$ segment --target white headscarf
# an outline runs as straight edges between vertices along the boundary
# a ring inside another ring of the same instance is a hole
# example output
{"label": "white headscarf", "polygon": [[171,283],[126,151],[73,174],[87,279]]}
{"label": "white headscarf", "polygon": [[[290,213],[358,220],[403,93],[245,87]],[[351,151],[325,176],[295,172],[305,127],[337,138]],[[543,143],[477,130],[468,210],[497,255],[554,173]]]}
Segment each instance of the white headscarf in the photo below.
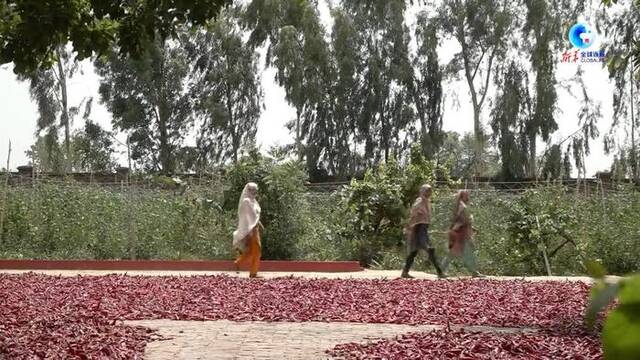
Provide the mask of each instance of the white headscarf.
{"label": "white headscarf", "polygon": [[256,183],[249,183],[245,185],[239,201],[238,212],[238,225],[237,229],[233,234],[233,246],[241,251],[245,250],[247,246],[246,239],[249,234],[259,223],[261,210],[259,205],[253,194],[257,193],[258,187]]}

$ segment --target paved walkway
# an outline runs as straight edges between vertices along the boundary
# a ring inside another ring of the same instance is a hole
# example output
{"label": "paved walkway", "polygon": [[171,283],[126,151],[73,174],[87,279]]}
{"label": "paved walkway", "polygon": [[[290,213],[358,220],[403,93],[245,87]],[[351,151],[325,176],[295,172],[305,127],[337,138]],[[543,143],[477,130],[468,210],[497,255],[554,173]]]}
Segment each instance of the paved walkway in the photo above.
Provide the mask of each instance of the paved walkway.
{"label": "paved walkway", "polygon": [[[229,276],[242,277],[248,277],[248,272],[201,271],[125,271],[103,270],[0,270],[0,273],[9,273],[16,274],[33,272],[57,276],[74,276],[79,275],[92,276],[96,276],[112,274],[122,274],[146,276],[183,276],[206,275],[220,275],[225,274]],[[365,270],[357,272],[335,273],[325,273],[303,272],[290,273],[282,272],[263,272],[258,275],[267,279],[272,278],[293,276],[312,279],[317,278],[342,279],[394,279],[398,278],[400,274],[400,270]],[[498,276],[487,276],[487,279],[504,280],[550,281],[581,281],[590,283],[593,279],[583,276],[558,276],[520,277]],[[437,280],[437,275],[414,271],[410,273],[418,279],[424,279]],[[457,279],[468,278],[468,276],[451,277],[448,279]],[[612,281],[619,279],[619,277],[611,276],[608,278]]]}
{"label": "paved walkway", "polygon": [[[157,330],[158,334],[170,338],[169,340],[155,341],[147,344],[145,355],[146,360],[209,359],[322,359],[328,358],[325,351],[339,344],[351,342],[364,342],[401,335],[405,333],[441,329],[443,326],[429,325],[414,326],[389,324],[327,323],[313,322],[298,323],[284,322],[264,322],[198,321],[147,320],[143,321],[127,321],[126,324],[139,325]],[[498,328],[471,326],[464,329],[471,331],[513,332],[524,331],[536,331],[532,329]]]}

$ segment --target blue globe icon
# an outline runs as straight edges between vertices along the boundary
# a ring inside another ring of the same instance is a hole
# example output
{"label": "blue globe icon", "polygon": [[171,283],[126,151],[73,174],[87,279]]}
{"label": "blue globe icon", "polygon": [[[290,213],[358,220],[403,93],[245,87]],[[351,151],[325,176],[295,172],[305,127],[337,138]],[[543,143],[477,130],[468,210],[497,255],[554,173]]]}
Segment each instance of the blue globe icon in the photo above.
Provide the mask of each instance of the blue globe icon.
{"label": "blue globe icon", "polygon": [[585,49],[593,45],[596,35],[589,25],[582,23],[577,23],[571,27],[568,34],[569,40],[573,46],[581,49]]}

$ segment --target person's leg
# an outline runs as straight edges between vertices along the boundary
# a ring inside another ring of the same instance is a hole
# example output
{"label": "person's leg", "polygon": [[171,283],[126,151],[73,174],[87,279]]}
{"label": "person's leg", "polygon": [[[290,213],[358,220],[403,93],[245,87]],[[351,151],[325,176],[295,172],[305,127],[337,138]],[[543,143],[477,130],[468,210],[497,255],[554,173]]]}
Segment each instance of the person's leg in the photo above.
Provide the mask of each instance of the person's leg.
{"label": "person's leg", "polygon": [[241,266],[244,266],[249,260],[249,243],[250,239],[247,239],[247,246],[244,251],[238,251],[238,254],[236,259],[234,263],[236,267],[236,271],[239,271]]}
{"label": "person's leg", "polygon": [[440,266],[435,255],[435,249],[430,247],[427,251],[429,259],[432,263],[436,270],[438,277],[442,278],[446,277]]}
{"label": "person's leg", "polygon": [[443,259],[443,260],[441,264],[441,270],[443,270],[443,272],[447,272],[449,266],[453,256],[451,253],[448,253]]}
{"label": "person's leg", "polygon": [[473,277],[482,277],[482,274],[478,273],[477,266],[476,258],[474,252],[474,246],[472,240],[466,240],[463,249],[463,261],[465,266],[471,273]]}
{"label": "person's leg", "polygon": [[256,277],[259,269],[261,254],[261,246],[259,230],[255,228],[254,232],[253,243],[253,252],[251,262],[250,277]]}
{"label": "person's leg", "polygon": [[428,229],[429,225],[424,225],[424,244],[426,247],[427,252],[429,260],[430,260],[436,270],[437,274],[441,278],[445,276],[436,257],[435,253],[435,249],[433,247],[431,243],[429,234]]}
{"label": "person's leg", "polygon": [[401,276],[404,278],[411,278],[410,274],[409,276],[409,271],[414,262],[416,256],[419,250],[415,250],[410,252],[406,259],[405,265]]}

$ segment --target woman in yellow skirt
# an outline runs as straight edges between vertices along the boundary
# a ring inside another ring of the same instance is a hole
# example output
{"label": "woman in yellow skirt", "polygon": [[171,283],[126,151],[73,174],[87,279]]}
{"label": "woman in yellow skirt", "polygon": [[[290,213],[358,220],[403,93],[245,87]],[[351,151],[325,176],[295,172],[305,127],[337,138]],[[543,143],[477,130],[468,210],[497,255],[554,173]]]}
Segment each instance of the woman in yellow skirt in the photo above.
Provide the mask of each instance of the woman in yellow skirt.
{"label": "woman in yellow skirt", "polygon": [[249,183],[245,185],[239,201],[238,212],[238,225],[237,229],[233,234],[233,246],[238,250],[239,255],[235,261],[236,268],[238,269],[242,266],[248,266],[251,278],[257,277],[260,263],[261,253],[261,247],[260,232],[262,225],[260,222],[260,207],[256,199],[258,188],[257,184],[253,183]]}

